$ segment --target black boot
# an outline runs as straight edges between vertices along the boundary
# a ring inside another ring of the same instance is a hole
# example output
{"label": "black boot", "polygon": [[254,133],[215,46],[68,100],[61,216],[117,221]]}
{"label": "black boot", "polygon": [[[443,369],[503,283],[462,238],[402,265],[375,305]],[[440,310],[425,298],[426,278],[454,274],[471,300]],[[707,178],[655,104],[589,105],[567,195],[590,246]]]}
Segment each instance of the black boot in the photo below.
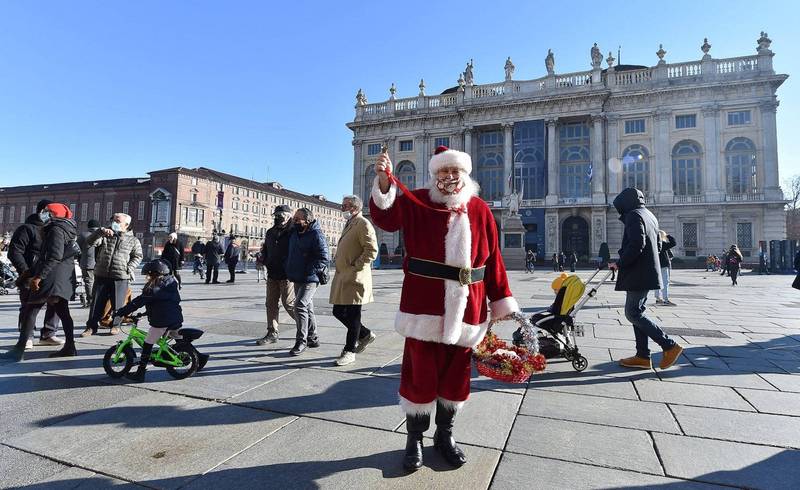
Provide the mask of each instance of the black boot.
{"label": "black boot", "polygon": [[430,422],[430,414],[420,414],[418,415],[407,415],[406,419],[407,437],[403,467],[408,471],[415,471],[422,467],[423,463],[423,433],[429,428]]}
{"label": "black boot", "polygon": [[130,380],[138,382],[143,382],[145,379],[145,375],[150,356],[152,351],[153,345],[154,344],[144,343],[142,349],[140,360],[137,370],[134,372],[125,373],[125,377]]}
{"label": "black boot", "polygon": [[462,450],[457,446],[452,434],[454,417],[455,417],[456,411],[443,405],[440,401],[437,401],[437,410],[435,420],[437,427],[434,437],[434,446],[437,450],[452,467],[459,467],[466,463],[466,458]]}
{"label": "black boot", "polygon": [[1,354],[0,355],[0,362],[18,362],[23,360],[24,354],[24,345],[22,348],[16,345],[9,350]]}

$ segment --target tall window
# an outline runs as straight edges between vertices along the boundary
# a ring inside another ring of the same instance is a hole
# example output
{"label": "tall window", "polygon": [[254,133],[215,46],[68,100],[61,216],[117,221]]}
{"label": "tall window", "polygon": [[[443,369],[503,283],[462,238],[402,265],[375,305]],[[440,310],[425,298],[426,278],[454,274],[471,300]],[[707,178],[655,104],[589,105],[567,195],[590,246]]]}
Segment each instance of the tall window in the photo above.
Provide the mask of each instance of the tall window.
{"label": "tall window", "polygon": [[413,151],[413,140],[403,140],[399,142],[401,152],[409,152]]}
{"label": "tall window", "polygon": [[1,206],[0,207],[0,224],[4,223],[5,208]]}
{"label": "tall window", "polygon": [[481,188],[482,199],[492,201],[501,199],[503,194],[503,174],[504,158],[503,153],[504,137],[502,131],[484,131],[479,134],[478,143],[478,152],[477,179]]}
{"label": "tall window", "polygon": [[81,203],[80,214],[80,220],[82,221],[86,221],[89,219],[88,214],[88,203]]}
{"label": "tall window", "polygon": [[684,140],[675,145],[672,154],[673,190],[674,194],[682,196],[693,195],[699,195],[702,189],[701,182],[701,150],[698,144],[689,140]]}
{"label": "tall window", "polygon": [[748,110],[741,111],[733,111],[727,113],[728,126],[745,125],[750,124],[751,120],[751,112]]}
{"label": "tall window", "polygon": [[72,214],[73,214],[73,218],[77,220],[77,216],[76,215],[77,211],[77,207],[76,203],[70,203],[69,206],[69,208]]}
{"label": "tall window", "polygon": [[143,201],[139,201],[138,206],[137,220],[144,220],[145,202]]}
{"label": "tall window", "polygon": [[24,205],[20,206],[20,210],[19,214],[20,218],[20,222],[24,222],[27,217],[26,211],[27,211],[26,207],[27,206]]}
{"label": "tall window", "polygon": [[646,196],[649,191],[649,155],[648,150],[644,146],[636,144],[628,147],[624,150],[622,157],[622,175],[624,188],[632,187],[641,190]]}
{"label": "tall window", "polygon": [[561,124],[559,131],[559,140],[560,156],[559,172],[560,188],[559,193],[561,197],[572,198],[590,197],[591,166],[590,153],[590,135],[588,123],[583,122]]}
{"label": "tall window", "polygon": [[129,209],[130,205],[129,201],[123,201],[122,210],[123,213],[125,214],[129,214]]}
{"label": "tall window", "polygon": [[725,154],[726,160],[726,190],[728,194],[745,194],[757,191],[757,168],[756,151],[755,146],[750,139],[742,137],[738,137],[731,140],[726,146]]}
{"label": "tall window", "polygon": [[543,199],[547,192],[547,166],[545,146],[545,128],[543,119],[537,121],[519,122],[514,124],[513,148],[514,152],[514,189],[518,192],[522,192],[523,199]]}
{"label": "tall window", "polygon": [[109,221],[111,220],[113,212],[113,202],[108,202],[106,203],[105,214],[105,219]]}
{"label": "tall window", "polygon": [[448,137],[439,137],[434,139],[434,149],[440,146],[444,146],[449,147],[450,145],[450,138]]}
{"label": "tall window", "polygon": [[409,161],[401,161],[398,165],[396,174],[401,183],[411,190],[415,189],[416,183],[415,179],[416,175],[415,167],[413,163]]}
{"label": "tall window", "polygon": [[101,203],[97,202],[95,202],[93,208],[93,219],[100,221],[100,211]]}
{"label": "tall window", "polygon": [[630,134],[645,133],[645,119],[634,119],[625,121],[624,130],[625,134]]}
{"label": "tall window", "polygon": [[374,167],[374,165],[370,165],[365,172],[363,188],[363,194],[362,199],[366,207],[368,207],[368,205],[374,181],[376,174]]}
{"label": "tall window", "polygon": [[682,223],[683,245],[684,249],[698,249],[698,242],[697,223],[691,222],[693,223]]}
{"label": "tall window", "polygon": [[749,252],[753,247],[753,242],[752,223],[748,222],[737,223],[737,243],[739,247],[743,252],[747,252],[746,255],[749,256]]}
{"label": "tall window", "polygon": [[383,146],[379,143],[375,143],[373,144],[369,144],[367,147],[367,155],[378,155],[381,151],[381,146]]}
{"label": "tall window", "polygon": [[675,116],[675,125],[676,129],[692,128],[696,127],[696,114],[690,114],[686,115],[679,115]]}
{"label": "tall window", "polygon": [[9,209],[9,223],[14,223],[15,221],[15,206],[11,205]]}

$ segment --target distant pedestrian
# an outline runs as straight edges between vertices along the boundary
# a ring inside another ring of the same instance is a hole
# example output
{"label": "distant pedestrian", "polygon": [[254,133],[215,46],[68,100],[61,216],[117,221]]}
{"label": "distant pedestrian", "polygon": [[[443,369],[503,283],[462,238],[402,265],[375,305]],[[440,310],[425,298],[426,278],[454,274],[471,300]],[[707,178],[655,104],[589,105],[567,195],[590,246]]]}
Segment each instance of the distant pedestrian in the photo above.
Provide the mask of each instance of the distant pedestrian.
{"label": "distant pedestrian", "polygon": [[526,254],[526,273],[533,273],[535,268],[536,255],[533,251],[529,249]]}
{"label": "distant pedestrian", "polygon": [[743,261],[743,257],[737,245],[733,244],[730,248],[728,252],[727,266],[732,282],[732,286],[738,285],[738,276],[741,270],[741,265]]}
{"label": "distant pedestrian", "polygon": [[238,239],[233,237],[228,244],[224,254],[224,259],[230,275],[230,279],[226,283],[234,283],[235,281],[236,267],[239,261],[241,252]]}
{"label": "distant pedestrian", "polygon": [[172,273],[176,280],[178,285],[178,289],[181,289],[182,280],[180,275],[180,271],[184,262],[184,244],[179,240],[176,232],[174,232],[169,234],[167,239],[163,247],[161,257],[171,269]]}
{"label": "distant pedestrian", "polygon": [[299,208],[293,218],[294,225],[290,235],[286,271],[288,279],[294,283],[295,300],[294,309],[297,328],[295,345],[290,351],[291,355],[298,356],[308,347],[314,348],[319,346],[316,319],[314,313],[313,297],[320,283],[320,276],[326,272],[329,258],[327,244],[319,224],[309,208]]}
{"label": "distant pedestrian", "polygon": [[676,246],[676,240],[672,235],[668,235],[665,231],[659,229],[658,234],[661,244],[659,255],[660,268],[662,280],[662,288],[655,293],[657,305],[661,304],[671,306],[677,306],[669,298],[669,287],[671,268],[671,261],[673,257],[672,248]]}
{"label": "distant pedestrian", "polygon": [[[768,262],[767,255],[764,251],[759,251],[759,275],[770,274],[767,266]],[[795,259],[797,262],[797,255]]]}
{"label": "distant pedestrian", "polygon": [[626,188],[614,199],[613,204],[620,215],[620,219],[623,223],[622,247],[619,251],[619,276],[616,283],[616,291],[626,291],[625,316],[633,324],[636,343],[636,355],[619,361],[623,367],[652,369],[648,344],[648,338],[653,340],[665,351],[659,368],[664,369],[671,367],[680,355],[683,349],[649,318],[645,314],[647,297],[650,290],[662,289],[659,255],[660,243],[657,232],[659,228],[657,219],[645,206],[644,193],[634,188]]}
{"label": "distant pedestrian", "polygon": [[566,256],[564,252],[560,252],[558,256],[559,273],[560,272],[564,272],[566,264]]}
{"label": "distant pedestrian", "polygon": [[205,247],[205,245],[199,237],[198,237],[191,247],[191,251],[193,258],[193,275],[199,273],[202,281],[205,275],[204,270],[203,258]]}
{"label": "distant pedestrian", "polygon": [[260,251],[255,254],[255,265],[257,273],[257,283],[259,283],[263,277],[266,282],[266,269],[264,263],[264,258],[263,253]]}
{"label": "distant pedestrian", "polygon": [[87,224],[87,231],[79,234],[77,238],[77,242],[80,248],[81,252],[79,264],[80,265],[86,298],[86,302],[85,306],[91,307],[93,297],[95,268],[96,266],[96,246],[90,246],[88,243],[89,237],[100,228],[100,224],[98,220],[90,219]]}
{"label": "distant pedestrian", "polygon": [[[113,215],[110,228],[100,227],[87,238],[88,246],[96,246],[96,258],[94,295],[86,328],[81,336],[87,337],[97,333],[100,321],[103,317],[107,301],[111,302],[111,311],[121,308],[124,304],[129,294],[129,284],[135,271],[143,257],[141,243],[129,228],[131,221],[131,216],[123,213],[117,213]],[[111,329],[111,335],[119,333],[118,325],[122,322],[122,317],[114,317]]]}
{"label": "distant pedestrian", "polygon": [[559,270],[559,266],[558,257],[556,253],[554,253],[551,258],[552,262],[553,272],[558,272]]}
{"label": "distant pedestrian", "polygon": [[570,255],[569,258],[570,272],[575,272],[578,261],[578,259],[576,254],[573,250]]}
{"label": "distant pedestrian", "polygon": [[343,197],[341,208],[347,220],[339,239],[335,259],[336,272],[332,280],[329,301],[333,306],[333,314],[347,329],[344,347],[335,365],[343,366],[355,362],[357,353],[361,353],[377,336],[361,323],[362,305],[373,301],[371,263],[377,257],[378,247],[375,230],[372,225],[362,214],[363,203],[359,197],[352,195]]}
{"label": "distant pedestrian", "polygon": [[728,267],[729,251],[723,251],[723,253],[721,257],[721,269],[722,271],[720,275],[722,276],[726,276],[726,272],[730,277],[730,272]]}
{"label": "distant pedestrian", "polygon": [[207,269],[205,283],[219,284],[218,278],[220,258],[223,255],[224,251],[220,243],[219,235],[214,235],[212,239],[205,244],[204,255]]}
{"label": "distant pedestrian", "polygon": [[266,233],[261,252],[267,276],[266,283],[266,299],[265,303],[267,327],[266,336],[257,340],[255,344],[260,345],[277,342],[279,337],[279,315],[281,302],[288,315],[295,321],[294,305],[295,301],[294,287],[287,277],[286,268],[286,261],[288,257],[290,235],[292,228],[292,217],[291,208],[286,205],[277,205],[273,212],[273,225]]}

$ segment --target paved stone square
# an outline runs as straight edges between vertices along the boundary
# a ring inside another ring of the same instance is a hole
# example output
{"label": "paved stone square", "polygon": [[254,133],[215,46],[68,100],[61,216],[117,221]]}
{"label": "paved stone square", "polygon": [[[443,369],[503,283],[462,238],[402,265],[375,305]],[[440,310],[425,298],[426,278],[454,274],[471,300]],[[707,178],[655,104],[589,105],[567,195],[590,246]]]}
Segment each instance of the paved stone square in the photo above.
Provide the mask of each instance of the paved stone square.
{"label": "paved stone square", "polygon": [[[590,365],[579,374],[564,360],[554,360],[528,384],[505,384],[473,374],[473,394],[457,420],[456,434],[470,461],[462,469],[450,470],[434,451],[428,431],[424,469],[407,476],[400,465],[405,439],[404,417],[396,404],[403,340],[392,330],[402,282],[401,271],[375,271],[375,303],[364,307],[364,322],[379,338],[351,365],[337,368],[333,362],[344,344],[345,330],[331,315],[327,287],[320,288],[315,300],[322,345],[297,358],[287,355],[294,339],[294,325],[283,321],[280,343],[259,348],[253,341],[265,333],[264,288],[253,273],[238,276],[236,284],[204,285],[187,270],[182,294],[186,324],[206,330],[198,345],[212,357],[204,371],[187,380],[175,381],[162,369],[152,367],[143,385],[108,379],[101,366],[103,352],[119,338],[101,335],[78,341],[79,358],[49,359],[50,347],[36,347],[21,364],[0,364],[0,488],[100,488],[125,485],[158,488],[571,488],[800,488],[800,293],[790,287],[792,276],[743,275],[737,288],[717,273],[673,271],[672,299],[678,307],[653,306],[649,311],[686,349],[676,366],[668,370],[629,371],[617,365],[616,359],[633,354],[633,334],[622,313],[624,298],[609,282],[578,316],[587,333],[578,341]],[[527,312],[545,308],[552,300],[552,272],[538,271],[532,275],[511,271],[512,291]],[[17,297],[0,296],[0,350],[16,341]],[[72,309],[80,333],[87,310]],[[500,335],[509,339],[513,325],[498,325]]]}

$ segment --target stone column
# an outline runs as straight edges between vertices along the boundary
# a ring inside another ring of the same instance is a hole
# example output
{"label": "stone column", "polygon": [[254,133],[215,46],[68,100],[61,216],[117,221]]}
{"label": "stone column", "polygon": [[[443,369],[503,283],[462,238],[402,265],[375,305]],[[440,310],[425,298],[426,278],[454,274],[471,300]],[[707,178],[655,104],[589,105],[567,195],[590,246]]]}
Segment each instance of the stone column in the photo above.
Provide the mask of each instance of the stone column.
{"label": "stone column", "polygon": [[463,143],[464,152],[472,156],[472,129],[473,128],[469,127],[464,129],[463,134]]}
{"label": "stone column", "polygon": [[605,185],[605,169],[606,165],[604,161],[603,149],[604,129],[603,127],[604,115],[592,115],[592,122],[593,126],[590,135],[590,148],[591,154],[592,176],[591,186],[592,192],[592,202],[596,204],[606,204]]}
{"label": "stone column", "polygon": [[510,195],[512,191],[511,185],[509,185],[509,179],[513,171],[513,123],[503,123],[504,137],[504,156],[503,179],[503,188],[504,190],[503,195]]}
{"label": "stone column", "polygon": [[416,181],[416,187],[422,186],[427,180],[427,172],[428,154],[427,147],[429,138],[427,132],[423,132],[423,133],[415,137],[416,161],[415,165]]}
{"label": "stone column", "polygon": [[654,151],[650,161],[650,172],[656,172],[656,176],[654,194],[656,202],[664,204],[673,203],[672,170],[672,164],[670,142],[669,137],[672,112],[667,110],[657,110],[655,116]]}
{"label": "stone column", "polygon": [[718,141],[719,137],[718,127],[719,125],[719,107],[715,105],[711,105],[702,108],[703,121],[704,125],[704,166],[702,174],[704,195],[706,202],[717,202],[721,200],[723,196],[723,192],[720,187],[720,154]]}
{"label": "stone column", "polygon": [[591,215],[591,243],[590,258],[598,255],[599,253],[600,247],[602,243],[607,241],[606,238],[607,229],[606,225],[607,209],[604,207],[592,208]]}
{"label": "stone column", "polygon": [[547,161],[548,167],[547,178],[547,191],[545,201],[546,205],[553,205],[558,204],[558,171],[559,159],[557,125],[557,118],[546,120],[547,130]]}
{"label": "stone column", "polygon": [[[397,151],[396,144],[396,136],[386,136],[386,144],[388,148],[388,154],[391,160],[393,167],[398,163],[396,157],[396,149]],[[397,170],[394,167],[393,170]]]}
{"label": "stone column", "polygon": [[549,262],[553,253],[558,253],[560,249],[559,224],[558,215],[558,209],[556,208],[546,209],[545,224],[545,237],[546,249],[545,251],[546,255],[545,259]]}
{"label": "stone column", "polygon": [[761,103],[759,106],[761,116],[762,142],[762,149],[763,172],[764,178],[763,187],[765,195],[765,199],[783,199],[783,195],[779,185],[776,121],[776,111],[779,104],[775,99]]}
{"label": "stone column", "polygon": [[[365,188],[363,190],[365,170],[365,166],[362,161],[362,157],[363,141],[359,139],[353,139],[352,143],[354,150],[353,194],[363,198],[365,194]],[[364,205],[368,208],[367,203]]]}
{"label": "stone column", "polygon": [[[606,162],[604,162],[604,168],[608,169],[607,176],[608,193],[612,199],[621,191],[620,187],[621,173],[621,152],[619,148],[619,116],[616,114],[607,114]],[[607,164],[611,161],[615,162],[613,167]]]}

